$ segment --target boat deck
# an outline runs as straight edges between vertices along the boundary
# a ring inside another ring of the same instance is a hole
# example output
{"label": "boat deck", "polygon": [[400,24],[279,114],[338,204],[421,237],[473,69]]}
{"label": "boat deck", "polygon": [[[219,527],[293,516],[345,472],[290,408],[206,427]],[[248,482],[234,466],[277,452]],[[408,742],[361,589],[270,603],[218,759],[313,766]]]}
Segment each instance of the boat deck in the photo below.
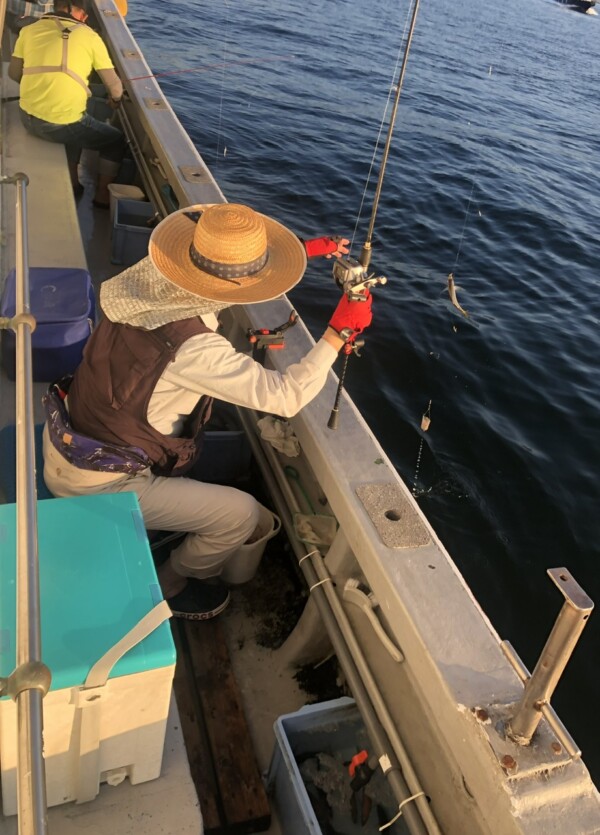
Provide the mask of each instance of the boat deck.
{"label": "boat deck", "polygon": [[[259,642],[265,642],[264,630],[273,631],[259,613],[248,616],[251,590],[239,588],[232,591],[233,600],[228,610],[212,622],[172,622],[178,653],[175,681],[175,691],[192,774],[202,809],[206,833],[248,832],[268,832],[274,835],[282,832],[266,791],[264,781],[272,756],[274,743],[273,717],[301,707],[307,698],[293,677],[294,671],[287,668],[276,652]],[[261,585],[260,573],[250,585]]]}

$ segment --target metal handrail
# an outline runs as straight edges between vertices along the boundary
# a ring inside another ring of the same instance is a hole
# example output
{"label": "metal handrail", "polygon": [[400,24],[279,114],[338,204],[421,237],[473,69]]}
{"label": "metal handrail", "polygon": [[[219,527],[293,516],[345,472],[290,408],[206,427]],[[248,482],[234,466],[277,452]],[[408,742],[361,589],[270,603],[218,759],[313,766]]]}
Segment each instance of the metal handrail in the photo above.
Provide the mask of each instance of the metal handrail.
{"label": "metal handrail", "polygon": [[47,806],[42,732],[43,724],[42,700],[50,684],[50,673],[41,661],[41,638],[37,519],[37,496],[35,476],[35,454],[31,335],[36,326],[30,310],[26,187],[29,181],[25,174],[18,173],[12,176],[0,176],[0,184],[14,184],[16,188],[16,300],[15,315],[8,325],[15,331],[16,347],[16,494],[17,554],[17,640],[16,669],[6,682],[6,691],[16,700],[18,745],[17,773],[18,835],[47,835]]}

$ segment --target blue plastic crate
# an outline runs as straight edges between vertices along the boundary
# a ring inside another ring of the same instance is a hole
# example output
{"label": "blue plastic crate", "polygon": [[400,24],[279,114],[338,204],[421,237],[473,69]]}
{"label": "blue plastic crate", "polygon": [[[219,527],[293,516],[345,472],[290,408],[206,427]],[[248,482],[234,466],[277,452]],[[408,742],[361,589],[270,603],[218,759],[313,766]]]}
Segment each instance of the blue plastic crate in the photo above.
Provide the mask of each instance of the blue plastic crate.
{"label": "blue plastic crate", "polygon": [[237,411],[233,405],[222,402],[214,402],[211,416],[206,428],[201,454],[188,476],[197,480],[209,483],[233,484],[249,476],[252,456],[252,450],[245,432],[241,426]]}
{"label": "blue plastic crate", "polygon": [[244,430],[231,430],[227,431],[205,431],[203,446],[199,459],[187,476],[206,483],[233,484],[249,475],[252,452]]}
{"label": "blue plastic crate", "polygon": [[[83,684],[92,665],[162,599],[142,517],[135,493],[128,492],[38,501],[38,511],[42,644],[42,658],[52,672],[51,690],[59,690]],[[12,504],[0,507],[0,676],[8,676],[15,667],[16,611],[15,555],[16,551],[16,507]],[[175,663],[175,650],[169,624],[165,622],[141,642],[126,653],[113,667],[111,678],[169,666]]]}
{"label": "blue plastic crate", "polygon": [[135,161],[130,156],[125,156],[122,160],[115,181],[116,183],[125,184],[134,184],[138,175],[137,168]]}
{"label": "blue plastic crate", "polygon": [[124,198],[119,198],[116,202],[112,235],[111,262],[115,264],[130,266],[147,256],[149,239],[153,228],[151,224],[156,213],[153,205],[149,202]]}
{"label": "blue plastic crate", "polygon": [[[37,321],[36,329],[32,334],[32,349],[33,381],[54,381],[65,374],[73,372],[81,360],[84,346],[93,328],[95,317],[95,298],[90,275],[86,270],[71,268],[54,268],[37,267],[29,269],[30,294],[30,308]],[[1,337],[2,353],[2,365],[10,380],[15,380],[15,333],[10,330],[2,330]],[[14,317],[16,301],[16,282],[15,269],[7,277],[0,301],[0,316]]]}
{"label": "blue plastic crate", "polygon": [[[16,501],[16,427],[13,423],[0,428],[0,485],[1,501],[12,503]],[[44,424],[39,424],[34,427],[35,439],[36,486],[38,499],[47,499],[52,498],[52,494],[47,487],[43,478],[43,434]]]}

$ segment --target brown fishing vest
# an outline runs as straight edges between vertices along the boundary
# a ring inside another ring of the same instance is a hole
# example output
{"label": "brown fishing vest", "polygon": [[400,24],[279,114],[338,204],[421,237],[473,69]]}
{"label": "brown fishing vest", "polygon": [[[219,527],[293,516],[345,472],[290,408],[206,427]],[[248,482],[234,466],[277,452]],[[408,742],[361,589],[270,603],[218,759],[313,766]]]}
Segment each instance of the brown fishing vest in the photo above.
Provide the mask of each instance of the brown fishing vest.
{"label": "brown fishing vest", "polygon": [[198,316],[150,330],[112,322],[103,317],[87,344],[82,362],[76,371],[69,390],[68,405],[73,429],[105,443],[142,448],[152,461],[152,472],[158,475],[181,475],[192,466],[200,454],[202,443],[202,429],[210,415],[212,398],[202,395],[185,423],[181,437],[164,436],[147,422],[148,403],[158,380],[181,346],[194,335],[212,332]]}

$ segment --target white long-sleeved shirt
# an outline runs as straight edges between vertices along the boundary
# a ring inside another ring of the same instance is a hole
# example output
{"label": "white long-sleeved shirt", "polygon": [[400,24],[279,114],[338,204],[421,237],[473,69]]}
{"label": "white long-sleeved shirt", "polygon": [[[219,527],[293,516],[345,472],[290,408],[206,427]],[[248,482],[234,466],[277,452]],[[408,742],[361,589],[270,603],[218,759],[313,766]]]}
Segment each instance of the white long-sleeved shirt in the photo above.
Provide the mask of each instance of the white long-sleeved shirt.
{"label": "white long-sleeved shirt", "polygon": [[[166,435],[179,435],[183,421],[192,410],[200,395],[207,395],[223,401],[290,418],[314,398],[324,386],[328,371],[337,357],[337,351],[322,338],[300,362],[292,364],[283,373],[265,368],[249,356],[237,352],[224,337],[216,333],[207,333],[195,336],[186,341],[159,379],[149,402],[147,419],[151,426]],[[214,324],[203,317],[209,328]]]}

